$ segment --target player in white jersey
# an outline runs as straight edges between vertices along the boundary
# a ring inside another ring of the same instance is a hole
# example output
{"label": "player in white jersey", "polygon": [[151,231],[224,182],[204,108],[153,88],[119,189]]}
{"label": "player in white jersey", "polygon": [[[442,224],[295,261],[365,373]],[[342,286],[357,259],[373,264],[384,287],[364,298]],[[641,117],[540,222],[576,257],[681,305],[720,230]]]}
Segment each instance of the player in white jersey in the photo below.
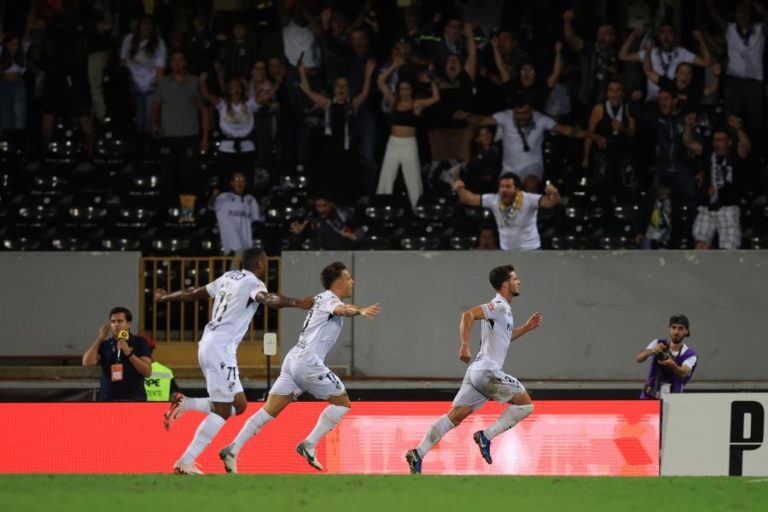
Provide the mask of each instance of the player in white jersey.
{"label": "player in white jersey", "polygon": [[171,406],[165,415],[164,423],[167,428],[187,410],[195,410],[208,414],[198,428],[192,441],[183,455],[174,465],[174,472],[180,474],[203,474],[193,462],[223,426],[227,418],[234,414],[242,414],[248,406],[240,379],[236,355],[237,348],[246,333],[259,304],[274,308],[293,307],[310,310],[314,298],[293,299],[269,292],[263,281],[267,270],[267,255],[260,249],[247,249],[243,255],[243,271],[228,271],[206,286],[177,291],[172,293],[159,289],[154,293],[157,303],[172,301],[191,301],[214,298],[214,302],[210,321],[206,326],[198,347],[199,363],[205,377],[209,398],[189,398],[178,393],[173,396]]}
{"label": "player in white jersey", "polygon": [[335,344],[341,331],[344,317],[362,316],[371,319],[380,312],[379,303],[364,307],[344,303],[343,299],[351,296],[354,282],[351,275],[342,262],[334,262],[324,268],[320,274],[325,291],[315,296],[313,308],[307,314],[297,343],[288,353],[283,362],[280,374],[270,391],[265,406],[248,419],[234,441],[219,452],[227,472],[237,473],[237,457],[244,444],[272,420],[292,401],[305,391],[312,394],[315,398],[328,401],[329,405],[321,414],[316,425],[307,438],[297,445],[296,450],[314,469],[323,470],[316,456],[315,448],[324,435],[331,431],[351,408],[350,401],[342,381],[325,365],[324,358]]}
{"label": "player in white jersey", "polygon": [[533,404],[523,385],[515,378],[503,372],[502,368],[510,342],[541,325],[542,319],[540,312],[533,313],[522,327],[515,328],[510,304],[513,298],[519,295],[520,283],[512,265],[503,265],[490,270],[489,281],[498,294],[488,303],[476,306],[462,313],[460,327],[460,359],[467,364],[471,360],[470,341],[472,326],[475,320],[481,320],[481,345],[473,363],[468,367],[461,387],[454,400],[450,411],[436,420],[430,427],[418,447],[408,451],[406,457],[412,474],[421,473],[423,459],[431,448],[449,431],[457,426],[474,411],[478,409],[488,400],[511,404],[501,414],[497,421],[485,430],[476,432],[473,436],[482,456],[488,464],[492,463],[490,451],[491,439],[511,428],[533,411]]}

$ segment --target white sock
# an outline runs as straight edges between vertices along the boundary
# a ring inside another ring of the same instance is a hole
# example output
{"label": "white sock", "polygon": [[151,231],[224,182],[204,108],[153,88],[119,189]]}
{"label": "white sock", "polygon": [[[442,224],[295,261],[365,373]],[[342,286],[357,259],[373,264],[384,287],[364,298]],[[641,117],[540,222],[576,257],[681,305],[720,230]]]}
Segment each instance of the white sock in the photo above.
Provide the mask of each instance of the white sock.
{"label": "white sock", "polygon": [[199,455],[208,445],[227,421],[216,413],[209,413],[206,417],[200,424],[196,431],[194,438],[179,461],[182,464],[192,464]]}
{"label": "white sock", "polygon": [[305,446],[311,450],[319,443],[323,436],[332,430],[344,416],[349,412],[350,408],[337,405],[329,405],[321,414],[315,427],[305,440]]}
{"label": "white sock", "polygon": [[273,420],[274,418],[266,412],[264,408],[262,408],[250,417],[243,426],[233,442],[228,446],[232,454],[237,455],[247,441],[259,432],[268,422]]}
{"label": "white sock", "polygon": [[183,403],[185,408],[190,411],[192,410],[201,412],[206,414],[211,412],[211,407],[209,398],[192,398],[186,397]]}
{"label": "white sock", "polygon": [[422,458],[428,453],[435,444],[437,444],[444,435],[455,427],[455,426],[447,415],[444,415],[440,417],[430,426],[421,442],[417,448],[419,454]]}
{"label": "white sock", "polygon": [[496,422],[482,432],[485,436],[489,440],[510,429],[529,415],[531,414],[534,408],[533,404],[519,406],[514,404],[510,406],[502,412]]}

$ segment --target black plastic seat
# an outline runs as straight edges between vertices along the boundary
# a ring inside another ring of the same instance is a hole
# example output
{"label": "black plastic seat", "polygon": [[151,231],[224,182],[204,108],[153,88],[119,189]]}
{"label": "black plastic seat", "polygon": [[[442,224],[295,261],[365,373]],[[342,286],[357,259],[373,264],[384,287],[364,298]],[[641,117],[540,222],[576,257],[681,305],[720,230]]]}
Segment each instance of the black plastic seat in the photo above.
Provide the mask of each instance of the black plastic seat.
{"label": "black plastic seat", "polygon": [[431,228],[431,226],[425,227],[415,227],[407,228],[400,240],[400,248],[404,250],[435,250],[440,248],[442,243],[441,233],[437,230]]}
{"label": "black plastic seat", "polygon": [[292,221],[305,219],[308,214],[305,201],[300,198],[293,196],[281,196],[279,197],[272,197],[264,213],[266,226],[286,228]]}
{"label": "black plastic seat", "polygon": [[407,202],[404,197],[398,195],[386,194],[372,195],[363,209],[363,216],[370,222],[380,224],[395,224],[401,220],[408,214],[410,209]]}
{"label": "black plastic seat", "polygon": [[419,200],[413,212],[413,216],[424,222],[431,223],[435,222],[439,223],[444,222],[452,218],[455,212],[455,200],[449,197],[443,195],[429,194],[425,194]]}

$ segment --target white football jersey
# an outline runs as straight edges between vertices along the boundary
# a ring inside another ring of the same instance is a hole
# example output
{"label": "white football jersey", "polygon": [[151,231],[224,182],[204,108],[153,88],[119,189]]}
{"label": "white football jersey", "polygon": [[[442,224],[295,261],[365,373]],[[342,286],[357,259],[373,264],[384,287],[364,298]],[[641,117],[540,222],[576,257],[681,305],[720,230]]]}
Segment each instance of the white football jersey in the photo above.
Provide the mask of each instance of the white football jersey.
{"label": "white football jersey", "polygon": [[201,342],[210,342],[222,345],[232,345],[236,346],[241,342],[258,307],[258,303],[255,299],[256,295],[262,292],[267,293],[266,285],[251,272],[246,270],[240,271],[228,271],[213,282],[209,283],[206,287],[207,292],[214,300],[211,318],[204,331]]}
{"label": "white football jersey", "polygon": [[332,291],[327,290],[315,296],[313,306],[307,314],[297,344],[292,350],[292,357],[296,357],[322,363],[330,350],[334,347],[343,326],[343,317],[333,315],[333,311],[339,306],[344,304]]}
{"label": "white football jersey", "polygon": [[485,318],[481,325],[481,345],[473,363],[468,368],[475,369],[494,370],[502,368],[512,337],[514,322],[510,304],[498,293],[489,303],[482,305]]}

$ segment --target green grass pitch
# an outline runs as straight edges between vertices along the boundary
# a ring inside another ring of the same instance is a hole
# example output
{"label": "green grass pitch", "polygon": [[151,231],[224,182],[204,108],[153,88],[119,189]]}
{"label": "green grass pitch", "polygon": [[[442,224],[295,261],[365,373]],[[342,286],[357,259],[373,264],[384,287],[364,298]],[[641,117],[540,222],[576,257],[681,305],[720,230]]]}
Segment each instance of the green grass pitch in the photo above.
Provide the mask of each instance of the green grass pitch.
{"label": "green grass pitch", "polygon": [[6,512],[29,511],[190,511],[222,511],[285,512],[289,511],[334,512],[401,511],[533,511],[537,512],[556,511],[628,511],[669,510],[702,512],[707,511],[768,511],[768,478],[736,477],[671,477],[649,478],[587,477],[420,476],[320,475],[209,475],[201,477],[166,475],[0,475],[0,510]]}

